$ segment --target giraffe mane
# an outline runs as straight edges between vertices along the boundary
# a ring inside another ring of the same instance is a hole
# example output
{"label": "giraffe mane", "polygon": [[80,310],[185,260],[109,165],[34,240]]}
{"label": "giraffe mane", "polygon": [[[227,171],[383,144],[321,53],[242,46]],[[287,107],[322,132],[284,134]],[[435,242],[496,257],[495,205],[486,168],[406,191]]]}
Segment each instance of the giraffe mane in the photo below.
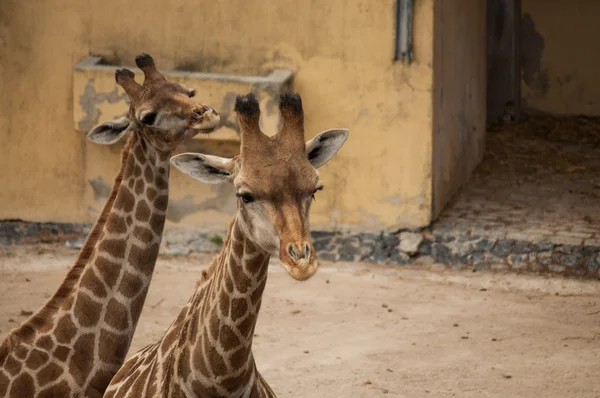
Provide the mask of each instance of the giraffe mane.
{"label": "giraffe mane", "polygon": [[112,208],[121,184],[128,157],[130,152],[132,139],[130,137],[121,153],[121,167],[118,174],[115,178],[112,190],[109,197],[104,206],[101,213],[86,240],[74,264],[68,272],[66,277],[58,289],[55,293],[38,312],[31,316],[27,321],[11,332],[0,346],[0,365],[6,357],[19,340],[25,340],[35,334],[36,329],[44,324],[46,318],[57,310],[66,298],[68,298],[79,279],[84,268],[90,259],[103,229],[108,219],[109,214]]}
{"label": "giraffe mane", "polygon": [[198,287],[207,280],[213,275],[215,270],[221,262],[222,257],[225,252],[225,249],[228,245],[231,239],[232,229],[235,222],[235,218],[229,225],[227,234],[223,243],[221,251],[215,256],[209,265],[206,269],[202,271],[200,279],[196,283],[196,287]]}

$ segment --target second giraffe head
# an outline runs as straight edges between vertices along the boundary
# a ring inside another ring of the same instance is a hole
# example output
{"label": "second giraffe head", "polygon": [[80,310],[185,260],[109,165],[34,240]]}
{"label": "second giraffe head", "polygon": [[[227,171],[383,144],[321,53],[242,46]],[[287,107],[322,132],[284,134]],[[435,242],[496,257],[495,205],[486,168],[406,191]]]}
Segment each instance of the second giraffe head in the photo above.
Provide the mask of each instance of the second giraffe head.
{"label": "second giraffe head", "polygon": [[116,70],[115,77],[117,84],[123,88],[130,100],[130,109],[126,116],[114,121],[102,123],[94,128],[88,135],[88,139],[94,142],[102,144],[113,144],[123,137],[128,131],[133,130],[140,132],[155,149],[171,152],[179,143],[200,133],[208,133],[214,130],[220,121],[220,117],[216,111],[205,105],[199,104],[191,98],[195,96],[195,90],[178,84],[167,81],[157,68],[151,56],[147,54],[141,54],[136,57],[135,62],[144,74],[144,81],[142,85],[136,82],[133,72],[127,69]]}
{"label": "second giraffe head", "polygon": [[241,150],[239,155],[231,159],[193,153],[180,154],[171,159],[172,164],[183,172],[200,181],[211,184],[229,182],[235,186],[238,203],[237,219],[246,237],[265,251],[280,258],[283,265],[294,279],[306,280],[315,273],[317,268],[316,254],[311,242],[309,232],[309,209],[315,194],[323,188],[317,169],[330,160],[346,141],[349,131],[345,129],[333,129],[322,132],[306,143],[304,136],[304,117],[300,95],[294,94],[281,94],[279,105],[284,124],[277,134],[271,137],[264,134],[259,127],[260,112],[258,103],[253,94],[237,97],[235,107],[241,130]]}

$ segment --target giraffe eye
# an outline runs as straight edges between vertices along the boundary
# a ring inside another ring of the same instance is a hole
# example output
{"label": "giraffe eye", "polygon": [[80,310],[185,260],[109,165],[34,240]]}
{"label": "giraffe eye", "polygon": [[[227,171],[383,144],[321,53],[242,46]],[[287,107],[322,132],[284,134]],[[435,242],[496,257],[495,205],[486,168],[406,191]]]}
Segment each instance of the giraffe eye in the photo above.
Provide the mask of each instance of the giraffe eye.
{"label": "giraffe eye", "polygon": [[195,89],[190,89],[188,92],[188,94],[189,98],[193,98],[196,94],[196,93]]}
{"label": "giraffe eye", "polygon": [[156,112],[150,112],[145,114],[144,114],[140,121],[144,124],[148,125],[152,125],[155,122],[157,114]]}
{"label": "giraffe eye", "polygon": [[312,194],[312,198],[314,202],[316,200],[315,195],[317,192],[323,190],[324,187],[322,186],[320,186],[314,190]]}
{"label": "giraffe eye", "polygon": [[252,202],[255,200],[253,196],[251,194],[247,193],[237,193],[236,196],[240,198],[242,201],[243,202],[247,204]]}

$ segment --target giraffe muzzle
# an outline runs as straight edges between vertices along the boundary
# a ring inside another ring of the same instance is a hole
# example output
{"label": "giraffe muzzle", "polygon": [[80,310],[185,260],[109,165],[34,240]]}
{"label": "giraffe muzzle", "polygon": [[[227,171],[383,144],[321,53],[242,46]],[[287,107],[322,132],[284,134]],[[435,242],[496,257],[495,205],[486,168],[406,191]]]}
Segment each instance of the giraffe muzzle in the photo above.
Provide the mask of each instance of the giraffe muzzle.
{"label": "giraffe muzzle", "polygon": [[311,277],[316,271],[317,267],[317,263],[315,254],[311,244],[307,241],[301,241],[303,242],[292,243],[288,244],[285,251],[285,256],[281,258],[284,267],[294,279],[302,281]]}
{"label": "giraffe muzzle", "polygon": [[220,115],[212,108],[204,105],[194,109],[193,114],[193,118],[194,122],[192,127],[193,129],[208,132],[213,130],[218,127],[220,120]]}

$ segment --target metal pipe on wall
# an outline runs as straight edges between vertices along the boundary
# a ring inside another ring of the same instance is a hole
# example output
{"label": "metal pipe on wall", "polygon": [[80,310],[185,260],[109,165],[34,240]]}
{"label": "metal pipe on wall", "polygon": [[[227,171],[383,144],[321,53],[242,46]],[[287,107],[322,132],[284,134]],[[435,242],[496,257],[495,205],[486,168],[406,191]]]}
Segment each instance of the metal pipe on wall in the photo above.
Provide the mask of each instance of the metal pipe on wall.
{"label": "metal pipe on wall", "polygon": [[413,49],[412,34],[413,20],[414,0],[397,0],[396,5],[396,32],[395,51],[394,60],[405,60],[410,63],[413,59]]}

